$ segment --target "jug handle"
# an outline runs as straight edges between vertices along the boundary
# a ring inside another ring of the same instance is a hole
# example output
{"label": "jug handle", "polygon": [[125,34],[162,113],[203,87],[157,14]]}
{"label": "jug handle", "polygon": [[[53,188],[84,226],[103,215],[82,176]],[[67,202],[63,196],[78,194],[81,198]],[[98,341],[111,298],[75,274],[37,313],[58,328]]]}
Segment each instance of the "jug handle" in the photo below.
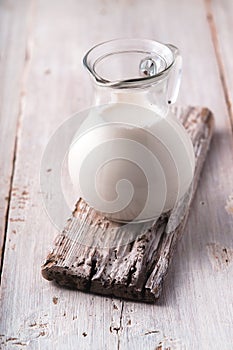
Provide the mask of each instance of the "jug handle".
{"label": "jug handle", "polygon": [[182,58],[179,51],[176,47],[171,44],[167,44],[174,56],[174,61],[173,66],[171,70],[169,79],[168,84],[167,99],[168,97],[168,104],[172,104],[176,102],[178,95],[180,87],[182,72]]}

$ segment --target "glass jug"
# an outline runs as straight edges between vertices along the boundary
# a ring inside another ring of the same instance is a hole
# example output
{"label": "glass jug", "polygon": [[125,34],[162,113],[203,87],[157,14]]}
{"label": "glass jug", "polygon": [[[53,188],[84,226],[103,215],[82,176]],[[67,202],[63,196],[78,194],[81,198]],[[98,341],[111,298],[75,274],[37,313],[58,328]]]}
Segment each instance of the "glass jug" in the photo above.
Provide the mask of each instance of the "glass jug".
{"label": "glass jug", "polygon": [[92,48],[85,56],[83,61],[92,78],[94,93],[94,104],[77,132],[69,151],[69,169],[71,180],[79,196],[85,199],[87,203],[113,221],[126,222],[140,222],[158,218],[161,214],[169,211],[180,201],[190,188],[192,182],[194,170],[194,155],[192,143],[184,128],[170,111],[170,105],[176,101],[180,84],[182,60],[177,48],[172,45],[166,45],[152,40],[132,39],[118,39],[99,44]]}

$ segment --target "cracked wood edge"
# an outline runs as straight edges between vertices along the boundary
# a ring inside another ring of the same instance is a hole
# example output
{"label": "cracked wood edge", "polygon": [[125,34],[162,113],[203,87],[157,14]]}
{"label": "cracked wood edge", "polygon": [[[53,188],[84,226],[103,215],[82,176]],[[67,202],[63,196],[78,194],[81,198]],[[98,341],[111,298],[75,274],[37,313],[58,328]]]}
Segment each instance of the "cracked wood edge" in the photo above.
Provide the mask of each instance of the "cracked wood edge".
{"label": "cracked wood edge", "polygon": [[[62,234],[58,236],[55,247],[48,257],[42,268],[42,276],[49,280],[55,280],[59,284],[85,291],[106,295],[112,295],[128,299],[152,302],[159,297],[164,279],[166,275],[175,246],[183,231],[188,215],[187,208],[181,210],[182,218],[178,227],[172,232],[167,234],[165,231],[170,215],[162,215],[158,221],[153,223],[145,223],[133,226],[136,236],[135,242],[125,245],[122,237],[130,232],[131,227],[124,231],[124,226],[111,222],[91,209],[83,200],[79,200],[74,212]],[[207,152],[213,129],[213,118],[211,113],[207,108],[175,108],[175,112],[186,128],[193,142],[196,158],[196,164],[193,193],[195,193],[199,177]],[[96,246],[99,240],[103,242],[106,228],[116,228],[123,231],[123,235],[118,237],[117,246],[109,249],[102,249]]]}

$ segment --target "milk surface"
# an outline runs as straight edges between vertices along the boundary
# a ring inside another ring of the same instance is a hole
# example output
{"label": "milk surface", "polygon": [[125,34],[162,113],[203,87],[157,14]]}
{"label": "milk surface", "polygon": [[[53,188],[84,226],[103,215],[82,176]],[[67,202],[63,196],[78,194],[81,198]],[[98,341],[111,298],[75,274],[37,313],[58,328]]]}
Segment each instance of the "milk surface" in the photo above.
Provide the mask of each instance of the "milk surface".
{"label": "milk surface", "polygon": [[188,190],[192,182],[195,163],[193,148],[192,144],[183,126],[171,114],[161,117],[154,108],[143,100],[138,100],[136,105],[117,101],[113,104],[93,108],[77,132],[69,151],[68,161],[70,177],[77,195],[85,199],[90,206],[103,213],[111,219],[119,221],[139,221],[152,219],[173,208],[177,202]]}

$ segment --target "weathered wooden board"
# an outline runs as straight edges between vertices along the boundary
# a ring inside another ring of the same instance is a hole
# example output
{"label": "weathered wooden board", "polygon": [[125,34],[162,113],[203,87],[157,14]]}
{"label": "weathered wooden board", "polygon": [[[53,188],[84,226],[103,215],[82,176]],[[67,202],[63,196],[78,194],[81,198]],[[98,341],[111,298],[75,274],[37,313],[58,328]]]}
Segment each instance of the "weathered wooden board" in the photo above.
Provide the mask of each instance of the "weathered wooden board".
{"label": "weathered wooden board", "polygon": [[[233,217],[225,209],[227,199],[232,192],[233,148],[230,121],[209,28],[204,1],[200,0],[155,1],[125,0],[112,1],[38,0],[33,2],[35,6],[34,15],[30,14],[32,24],[27,40],[34,45],[28,73],[24,83],[25,103],[18,131],[18,145],[15,157],[15,167],[13,179],[2,276],[0,325],[1,347],[5,350],[27,349],[31,350],[46,349],[66,350],[83,349],[153,350],[163,348],[195,350],[199,348],[228,350],[232,348],[232,316],[233,312],[232,293],[233,260],[232,255],[232,229]],[[42,209],[40,188],[38,180],[41,156],[48,140],[60,123],[71,114],[90,105],[91,91],[87,75],[82,69],[81,59],[85,51],[96,43],[118,37],[145,37],[173,43],[181,48],[184,64],[183,78],[179,98],[179,105],[206,105],[214,112],[216,129],[182,240],[178,246],[161,296],[155,305],[106,298],[61,288],[41,278],[40,265],[48,247],[56,232]],[[7,15],[8,23],[4,20],[8,33],[17,21],[11,16],[14,6],[23,6],[23,1],[4,0],[8,9]],[[12,87],[2,100],[10,108],[19,104]],[[24,35],[18,27],[16,41],[4,41],[3,47],[13,46],[11,52],[19,50],[17,44]],[[16,53],[15,59],[8,62],[12,68],[19,59]],[[226,73],[229,78],[231,73],[226,66]],[[221,45],[228,45],[223,43],[225,35],[221,37]],[[213,2],[213,10],[220,2]],[[25,20],[19,9],[20,20]],[[218,27],[224,26],[220,18]],[[231,4],[231,0],[223,0],[227,4]],[[7,145],[3,151],[7,155]],[[4,156],[5,163],[10,160]]]}
{"label": "weathered wooden board", "polygon": [[233,13],[233,2],[229,0],[218,1],[216,0],[210,1],[206,0],[207,2],[208,19],[212,36],[213,42],[215,49],[219,67],[219,72],[221,79],[228,111],[231,121],[232,131],[233,129],[233,107],[232,103],[233,99],[233,81],[232,77],[233,67],[233,63],[232,59],[233,53],[233,47],[232,43],[233,37],[232,33]]}
{"label": "weathered wooden board", "polygon": [[33,17],[29,0],[24,0],[20,2],[5,1],[0,2],[0,58],[1,62],[0,69],[0,79],[1,83],[0,96],[0,148],[1,152],[0,163],[0,271],[1,269],[2,251],[8,219],[9,205],[12,187],[12,175],[14,170],[14,166],[17,148],[17,127],[20,123],[24,107],[25,96],[24,85],[30,58],[30,44],[28,41],[28,33],[30,30],[30,21]]}
{"label": "weathered wooden board", "polygon": [[[57,238],[55,246],[42,267],[42,275],[49,280],[55,280],[58,284],[83,291],[149,302],[154,302],[159,296],[162,288],[162,284],[167,272],[177,240],[182,236],[190,207],[190,196],[194,196],[201,170],[207,153],[213,130],[213,118],[211,112],[207,109],[190,107],[175,109],[175,113],[184,125],[192,140],[195,152],[196,164],[192,193],[188,195],[188,200],[183,200],[168,214],[164,214],[156,221],[140,224],[122,225],[110,221],[96,212],[80,199],[77,204],[76,208],[63,231]],[[179,221],[175,228],[168,229],[170,222]],[[125,237],[131,236],[130,242],[126,244]],[[104,248],[99,245],[104,243]]]}

